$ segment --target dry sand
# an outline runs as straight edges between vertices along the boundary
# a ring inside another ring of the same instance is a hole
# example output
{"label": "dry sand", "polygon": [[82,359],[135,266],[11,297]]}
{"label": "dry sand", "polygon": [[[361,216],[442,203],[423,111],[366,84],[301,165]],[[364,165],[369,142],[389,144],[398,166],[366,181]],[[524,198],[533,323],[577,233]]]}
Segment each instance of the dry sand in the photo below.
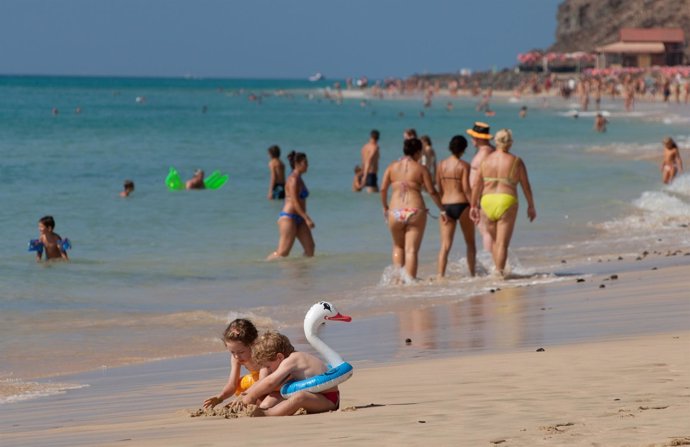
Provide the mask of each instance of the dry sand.
{"label": "dry sand", "polygon": [[[217,381],[164,381],[142,391],[124,393],[110,389],[112,395],[98,396],[97,391],[79,399],[70,399],[69,395],[29,407],[15,406],[20,413],[0,424],[1,445],[218,446],[239,443],[243,445],[449,445],[472,446],[657,446],[690,445],[690,324],[686,330],[666,332],[662,324],[656,334],[643,334],[593,342],[555,346],[545,345],[540,353],[537,346],[512,352],[496,352],[437,359],[423,359],[370,367],[357,364],[354,377],[342,386],[341,410],[327,414],[274,418],[254,418],[190,417],[189,412],[218,385]],[[674,305],[677,313],[690,323],[690,293],[687,288],[690,266],[679,266],[628,273],[612,286],[600,290],[621,306],[638,306],[643,295],[647,305],[661,297],[659,305]],[[77,414],[87,408],[90,417],[67,418],[59,424],[40,424],[57,411]],[[159,402],[156,411],[141,411],[136,402]],[[590,312],[597,312],[598,300],[588,300]],[[552,286],[548,293],[557,294],[564,287]]]}

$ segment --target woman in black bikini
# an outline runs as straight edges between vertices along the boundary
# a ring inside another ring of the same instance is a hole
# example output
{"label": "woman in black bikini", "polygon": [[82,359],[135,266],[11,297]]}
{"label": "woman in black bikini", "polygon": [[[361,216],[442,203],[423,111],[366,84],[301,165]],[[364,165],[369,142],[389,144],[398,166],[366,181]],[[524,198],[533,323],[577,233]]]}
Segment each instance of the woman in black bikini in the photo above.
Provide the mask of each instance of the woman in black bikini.
{"label": "woman in black bikini", "polygon": [[309,192],[301,176],[308,171],[308,162],[306,154],[292,151],[287,157],[293,170],[286,182],[286,189],[285,203],[277,222],[279,229],[279,239],[278,248],[268,256],[267,261],[288,256],[296,238],[304,248],[304,256],[310,257],[314,256],[315,245],[311,230],[315,225],[306,210],[306,202]]}
{"label": "woman in black bikini", "polygon": [[475,276],[476,252],[474,226],[469,215],[469,200],[471,196],[469,181],[470,164],[460,159],[467,146],[467,141],[463,136],[455,135],[449,143],[449,151],[453,154],[438,164],[436,174],[436,180],[447,219],[439,221],[441,245],[439,252],[437,269],[439,278],[445,277],[448,255],[452,246],[457,222],[460,224],[467,247],[467,260],[470,276]]}

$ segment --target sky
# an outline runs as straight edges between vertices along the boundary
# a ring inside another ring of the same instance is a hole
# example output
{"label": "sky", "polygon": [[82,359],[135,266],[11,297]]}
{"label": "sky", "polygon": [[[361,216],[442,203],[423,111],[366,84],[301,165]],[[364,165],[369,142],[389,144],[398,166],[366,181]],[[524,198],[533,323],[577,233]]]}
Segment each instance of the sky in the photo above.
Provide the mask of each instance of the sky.
{"label": "sky", "polygon": [[449,73],[463,69],[482,70],[515,66],[517,53],[550,46],[555,40],[557,6],[562,0],[353,0],[345,2],[322,0],[0,0],[0,74],[108,76],[182,76],[248,78],[305,78],[319,71],[330,78],[367,76],[371,78],[404,77],[419,73]]}

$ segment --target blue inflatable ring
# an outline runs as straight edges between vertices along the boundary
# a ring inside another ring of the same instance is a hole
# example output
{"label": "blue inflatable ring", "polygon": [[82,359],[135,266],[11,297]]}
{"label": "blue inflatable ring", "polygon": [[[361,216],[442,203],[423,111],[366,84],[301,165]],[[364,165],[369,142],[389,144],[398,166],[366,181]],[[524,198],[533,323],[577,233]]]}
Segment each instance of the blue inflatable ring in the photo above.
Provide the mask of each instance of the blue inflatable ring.
{"label": "blue inflatable ring", "polygon": [[307,391],[317,393],[330,389],[349,379],[353,373],[353,368],[351,364],[345,362],[331,369],[322,374],[302,380],[289,382],[283,385],[280,390],[282,397],[287,398],[298,391]]}

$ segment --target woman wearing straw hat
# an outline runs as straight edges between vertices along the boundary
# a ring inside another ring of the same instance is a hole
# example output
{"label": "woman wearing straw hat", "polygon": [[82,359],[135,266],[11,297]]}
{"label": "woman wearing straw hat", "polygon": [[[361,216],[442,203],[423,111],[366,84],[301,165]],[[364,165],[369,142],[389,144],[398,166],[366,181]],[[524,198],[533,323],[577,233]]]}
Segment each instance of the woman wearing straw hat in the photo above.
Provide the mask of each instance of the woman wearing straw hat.
{"label": "woman wearing straw hat", "polygon": [[478,171],[478,178],[472,189],[470,216],[476,225],[480,219],[480,211],[478,207],[481,199],[481,215],[487,219],[487,228],[494,241],[492,249],[492,254],[496,270],[500,275],[504,276],[509,244],[511,239],[518,211],[517,185],[520,184],[528,204],[527,215],[531,222],[537,217],[530,183],[528,177],[526,168],[522,160],[509,152],[513,142],[512,132],[508,129],[502,129],[495,135],[496,150],[483,161]]}

